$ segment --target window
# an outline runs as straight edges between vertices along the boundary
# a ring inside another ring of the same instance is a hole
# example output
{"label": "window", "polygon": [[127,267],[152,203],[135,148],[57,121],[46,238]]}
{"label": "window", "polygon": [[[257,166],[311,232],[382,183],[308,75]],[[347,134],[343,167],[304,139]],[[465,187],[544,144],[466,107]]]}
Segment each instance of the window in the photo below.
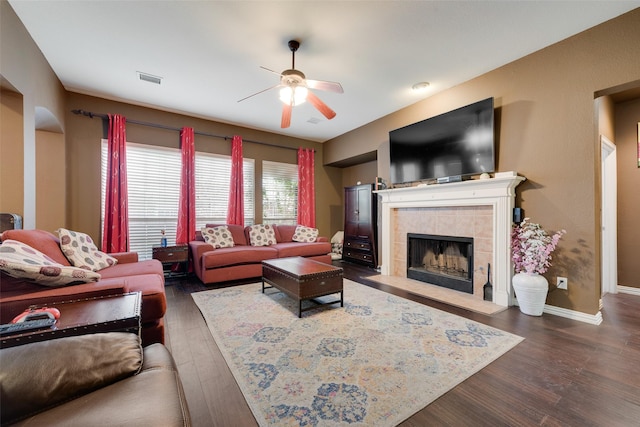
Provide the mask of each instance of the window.
{"label": "window", "polygon": [[[130,250],[138,253],[140,259],[151,259],[153,246],[160,246],[161,230],[165,230],[166,236],[170,245],[175,244],[178,210],[181,169],[181,150],[127,142],[127,173],[128,181]],[[226,221],[231,163],[230,157],[196,152],[196,228],[202,227],[205,223]],[[254,159],[244,159],[245,224],[254,224]],[[103,139],[102,150],[102,220],[104,216],[104,199],[106,180],[107,154],[107,142]]]}
{"label": "window", "polygon": [[295,225],[297,221],[298,170],[298,165],[278,162],[264,161],[262,167],[263,223],[278,224],[288,224]]}
{"label": "window", "polygon": [[[207,223],[226,223],[231,171],[231,157],[227,156],[204,153],[196,153],[195,167],[196,195],[196,230],[202,228]],[[245,225],[254,225],[254,159],[243,159],[244,197],[244,219]]]}

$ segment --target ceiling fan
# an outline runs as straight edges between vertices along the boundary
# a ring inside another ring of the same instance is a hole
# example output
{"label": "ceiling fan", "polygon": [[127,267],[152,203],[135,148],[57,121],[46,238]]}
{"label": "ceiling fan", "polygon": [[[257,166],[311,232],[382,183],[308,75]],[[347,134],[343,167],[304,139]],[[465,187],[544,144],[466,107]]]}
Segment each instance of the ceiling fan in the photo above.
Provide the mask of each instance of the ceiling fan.
{"label": "ceiling fan", "polygon": [[259,94],[275,88],[280,87],[280,99],[283,103],[282,117],[281,122],[281,128],[287,128],[290,126],[292,110],[293,106],[299,105],[307,100],[330,121],[337,114],[309,89],[315,89],[339,93],[343,93],[343,89],[340,83],[325,81],[307,79],[301,71],[295,69],[295,53],[300,46],[300,42],[295,40],[289,40],[288,45],[292,53],[292,67],[280,73],[262,66],[259,67],[280,76],[280,83],[276,85],[248,96],[238,101],[240,102]]}

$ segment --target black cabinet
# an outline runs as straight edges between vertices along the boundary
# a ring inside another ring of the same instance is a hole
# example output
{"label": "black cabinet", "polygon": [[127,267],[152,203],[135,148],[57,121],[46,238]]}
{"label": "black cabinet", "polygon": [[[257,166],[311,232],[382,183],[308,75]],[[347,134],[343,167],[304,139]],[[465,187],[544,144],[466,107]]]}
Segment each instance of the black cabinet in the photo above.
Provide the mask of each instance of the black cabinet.
{"label": "black cabinet", "polygon": [[343,260],[361,263],[375,268],[378,266],[377,259],[377,196],[373,191],[373,184],[365,184],[349,187],[345,187],[345,220],[344,229]]}

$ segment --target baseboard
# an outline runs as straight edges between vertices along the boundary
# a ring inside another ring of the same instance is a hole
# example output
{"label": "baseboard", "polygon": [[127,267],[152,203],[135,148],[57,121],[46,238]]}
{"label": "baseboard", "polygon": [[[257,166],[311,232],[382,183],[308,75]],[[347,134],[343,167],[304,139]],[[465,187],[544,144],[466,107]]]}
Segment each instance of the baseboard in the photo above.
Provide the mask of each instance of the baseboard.
{"label": "baseboard", "polygon": [[[594,315],[592,315],[585,313],[545,304],[543,311],[543,313],[554,315],[595,325],[600,325],[603,320],[601,311],[599,311]],[[517,299],[514,302],[516,306],[518,306]]]}
{"label": "baseboard", "polygon": [[617,288],[618,292],[621,293],[630,294],[640,296],[640,288],[631,287],[618,285]]}
{"label": "baseboard", "polygon": [[602,323],[603,319],[601,311],[599,311],[594,315],[549,305],[545,304],[544,313],[555,315],[566,318],[583,322],[594,325],[599,325]]}

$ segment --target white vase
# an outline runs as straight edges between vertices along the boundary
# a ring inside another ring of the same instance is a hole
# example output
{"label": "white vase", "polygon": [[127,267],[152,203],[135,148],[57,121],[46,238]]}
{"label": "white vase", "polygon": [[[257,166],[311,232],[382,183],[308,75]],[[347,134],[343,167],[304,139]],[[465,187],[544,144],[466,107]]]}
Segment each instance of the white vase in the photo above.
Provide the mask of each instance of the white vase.
{"label": "white vase", "polygon": [[536,273],[518,273],[513,276],[512,283],[518,302],[519,307],[521,312],[528,315],[537,316],[541,316],[543,312],[548,290],[548,282],[546,278]]}

